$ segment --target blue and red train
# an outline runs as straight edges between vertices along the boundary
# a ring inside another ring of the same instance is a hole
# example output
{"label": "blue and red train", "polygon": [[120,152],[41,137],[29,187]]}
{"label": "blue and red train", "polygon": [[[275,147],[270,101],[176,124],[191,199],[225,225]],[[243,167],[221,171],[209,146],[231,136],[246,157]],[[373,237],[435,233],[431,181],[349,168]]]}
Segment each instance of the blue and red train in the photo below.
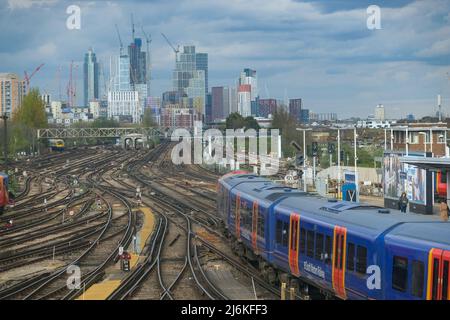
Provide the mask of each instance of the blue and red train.
{"label": "blue and red train", "polygon": [[413,214],[405,214],[395,210],[389,210],[367,204],[330,200],[276,184],[270,180],[253,174],[238,172],[226,175],[218,181],[218,210],[224,221],[227,234],[233,239],[233,248],[241,255],[256,264],[268,281],[274,282],[287,281],[301,289],[306,288],[324,298],[335,297],[346,299],[419,299],[450,300],[450,223],[441,221],[435,217]]}

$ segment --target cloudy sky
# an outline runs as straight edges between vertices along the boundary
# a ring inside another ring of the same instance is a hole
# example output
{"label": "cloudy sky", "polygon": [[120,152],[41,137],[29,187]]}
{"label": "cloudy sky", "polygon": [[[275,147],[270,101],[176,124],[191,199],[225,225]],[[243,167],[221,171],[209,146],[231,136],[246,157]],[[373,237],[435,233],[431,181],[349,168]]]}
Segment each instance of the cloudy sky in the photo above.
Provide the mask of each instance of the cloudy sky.
{"label": "cloudy sky", "polygon": [[[450,0],[404,0],[377,1],[355,0],[300,1],[288,0],[194,0],[185,1],[167,0],[74,1],[52,0],[0,0],[0,72],[15,72],[23,76],[24,69],[30,72],[41,63],[46,64],[32,80],[32,85],[58,98],[60,81],[64,98],[69,75],[69,65],[72,60],[79,65],[76,69],[78,101],[82,102],[82,58],[88,48],[92,47],[103,64],[106,77],[109,73],[109,56],[118,54],[119,44],[114,25],[118,24],[124,44],[131,42],[130,14],[134,14],[137,35],[142,37],[141,26],[152,36],[151,48],[153,73],[152,94],[158,95],[171,88],[171,71],[174,66],[174,54],[160,34],[164,32],[175,45],[195,44],[198,51],[209,53],[209,86],[231,85],[235,83],[241,69],[249,67],[257,70],[260,96],[281,99],[302,97],[305,107],[317,112],[335,112],[342,118],[353,116],[368,116],[379,102],[384,104],[389,117],[400,117],[412,112],[418,117],[437,111],[436,95],[440,93],[443,97],[444,113],[450,112]],[[81,30],[70,30],[66,27],[67,7],[74,4],[81,8]],[[368,30],[366,8],[373,3],[381,8],[381,29]]]}

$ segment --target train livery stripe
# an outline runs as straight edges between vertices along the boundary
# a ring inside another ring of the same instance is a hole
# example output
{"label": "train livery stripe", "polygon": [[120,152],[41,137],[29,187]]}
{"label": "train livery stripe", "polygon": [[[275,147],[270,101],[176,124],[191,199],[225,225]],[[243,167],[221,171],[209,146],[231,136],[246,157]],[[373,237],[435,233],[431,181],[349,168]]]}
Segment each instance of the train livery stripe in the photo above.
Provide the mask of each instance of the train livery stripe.
{"label": "train livery stripe", "polygon": [[427,300],[431,300],[432,298],[432,292],[433,266],[433,253],[434,249],[432,248],[429,252],[428,264],[428,268],[427,287],[427,293],[426,298]]}
{"label": "train livery stripe", "polygon": [[252,245],[253,249],[256,254],[258,253],[257,240],[258,219],[259,211],[258,200],[253,202],[252,221]]}
{"label": "train livery stripe", "polygon": [[240,194],[237,194],[236,197],[236,206],[235,223],[235,229],[236,237],[239,241],[240,237],[240,209],[241,203],[240,198]]}
{"label": "train livery stripe", "polygon": [[299,239],[300,219],[300,215],[293,212],[290,216],[289,242],[289,246],[288,255],[290,270],[293,275],[298,276],[300,275],[299,268],[298,260],[299,258],[298,254],[299,248]]}
{"label": "train livery stripe", "polygon": [[339,226],[335,226],[334,229],[333,244],[332,267],[332,285],[336,295],[344,299],[346,298],[345,278],[346,266],[346,237],[347,229]]}

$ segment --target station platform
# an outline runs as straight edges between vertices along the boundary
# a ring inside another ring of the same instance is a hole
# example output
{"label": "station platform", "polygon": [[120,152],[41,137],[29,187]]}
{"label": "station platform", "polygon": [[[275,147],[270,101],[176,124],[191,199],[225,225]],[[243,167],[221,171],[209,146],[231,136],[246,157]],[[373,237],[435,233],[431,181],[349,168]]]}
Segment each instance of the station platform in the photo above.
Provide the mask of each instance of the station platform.
{"label": "station platform", "polygon": [[[126,273],[120,269],[120,261],[106,271],[108,278],[99,283],[95,284],[90,287],[81,295],[76,300],[106,300],[108,296],[114,292],[120,285],[127,273]],[[141,255],[147,241],[153,233],[155,225],[155,217],[151,209],[147,207],[140,207],[132,210],[135,211],[139,211],[143,213],[143,223],[141,228],[137,234],[137,244],[135,249],[133,241],[127,249],[131,256],[130,265],[130,273],[133,269],[136,266],[140,259],[144,259],[146,257]]]}

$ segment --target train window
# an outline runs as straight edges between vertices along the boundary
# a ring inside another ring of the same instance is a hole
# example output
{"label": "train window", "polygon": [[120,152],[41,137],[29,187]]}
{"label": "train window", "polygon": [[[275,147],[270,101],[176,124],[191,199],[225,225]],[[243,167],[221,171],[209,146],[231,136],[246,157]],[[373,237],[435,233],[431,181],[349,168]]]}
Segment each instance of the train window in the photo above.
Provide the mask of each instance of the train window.
{"label": "train window", "polygon": [[265,234],[265,218],[264,213],[260,210],[258,216],[258,225],[257,232],[259,236],[264,238]]}
{"label": "train window", "polygon": [[283,222],[281,220],[277,220],[276,225],[276,243],[281,244],[282,242],[282,232]]}
{"label": "train window", "polygon": [[242,225],[248,229],[252,228],[251,227],[252,221],[252,207],[245,201],[241,201],[240,214]]}
{"label": "train window", "polygon": [[443,281],[442,286],[442,300],[448,300],[448,288],[449,276],[448,278],[449,270],[449,261],[445,260],[444,260],[442,280]]}
{"label": "train window", "polygon": [[363,246],[357,246],[356,255],[356,271],[357,273],[365,275],[366,274],[367,264],[367,248]]}
{"label": "train window", "polygon": [[412,277],[411,292],[413,296],[420,297],[420,299],[423,295],[424,279],[424,265],[422,261],[413,260],[412,265]]}
{"label": "train window", "polygon": [[315,259],[318,260],[322,260],[323,255],[324,239],[324,235],[321,233],[316,233],[315,250]]}
{"label": "train window", "polygon": [[408,275],[408,259],[404,257],[396,256],[394,256],[393,259],[392,285],[392,288],[398,291],[404,292],[406,291]]}
{"label": "train window", "polygon": [[235,219],[236,207],[236,197],[232,197],[231,200],[231,204],[230,217],[234,219]]}
{"label": "train window", "polygon": [[291,226],[291,239],[290,248],[295,251],[297,251],[298,236],[297,232],[298,228],[298,221],[292,221]]}
{"label": "train window", "polygon": [[314,231],[308,230],[307,233],[307,247],[306,252],[308,257],[313,258],[314,256]]}
{"label": "train window", "polygon": [[347,270],[350,271],[354,271],[355,255],[355,244],[349,242],[348,244],[347,251]]}
{"label": "train window", "polygon": [[304,228],[300,228],[300,253],[304,254],[305,253],[306,239],[306,232]]}
{"label": "train window", "polygon": [[282,245],[287,248],[289,239],[288,228],[288,224],[287,222],[283,222],[282,237],[283,235],[282,241]]}
{"label": "train window", "polygon": [[327,235],[326,234],[325,243],[325,250],[326,258],[325,260],[326,264],[331,264],[332,258],[332,240],[331,236]]}

